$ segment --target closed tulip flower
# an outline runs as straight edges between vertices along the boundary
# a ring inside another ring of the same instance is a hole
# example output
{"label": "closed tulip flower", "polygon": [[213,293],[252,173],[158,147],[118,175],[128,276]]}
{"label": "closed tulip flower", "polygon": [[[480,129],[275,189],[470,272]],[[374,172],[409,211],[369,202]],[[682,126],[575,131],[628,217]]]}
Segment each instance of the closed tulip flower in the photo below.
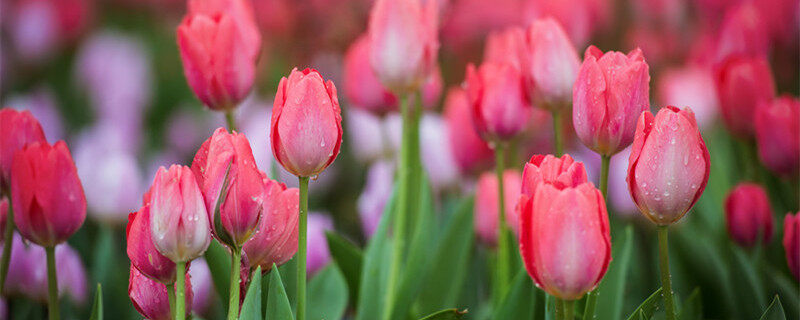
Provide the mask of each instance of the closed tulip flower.
{"label": "closed tulip flower", "polygon": [[17,152],[12,165],[11,192],[15,223],[21,235],[30,241],[45,247],[51,247],[65,241],[80,228],[86,217],[86,200],[76,168],[66,144],[62,140],[53,145],[36,142]]}
{"label": "closed tulip flower", "polygon": [[[245,135],[234,131],[230,133],[224,128],[218,128],[201,146],[194,158],[191,168],[202,193],[212,226],[212,233],[225,244],[232,247],[239,247],[251,237],[257,225],[262,213],[262,201],[264,190],[263,182],[255,161],[248,141]],[[217,221],[221,221],[221,225],[216,225]],[[219,203],[219,212],[216,211]]]}
{"label": "closed tulip flower", "polygon": [[747,247],[755,245],[760,237],[763,244],[767,244],[772,237],[773,227],[772,214],[768,197],[764,189],[759,185],[752,183],[739,183],[728,195],[725,201],[725,210],[727,227],[731,237],[740,245]]}
{"label": "closed tulip flower", "polygon": [[588,181],[586,171],[583,163],[573,159],[570,155],[566,154],[559,158],[553,156],[554,155],[535,155],[525,164],[522,177],[521,194],[529,198],[534,196],[537,188],[543,184],[551,184],[562,187],[575,187]]}
{"label": "closed tulip flower", "polygon": [[757,107],[761,104],[770,101],[773,97],[775,88],[768,62],[763,58],[734,57],[726,60],[717,70],[716,87],[720,102],[722,117],[729,131],[741,138],[751,138],[754,133],[754,119]]}
{"label": "closed tulip flower", "polygon": [[717,49],[717,61],[721,61],[733,55],[743,55],[757,57],[766,57],[769,51],[770,43],[768,29],[757,7],[756,2],[743,2],[739,5],[737,5],[726,11],[724,19],[720,28]]}
{"label": "closed tulip flower", "polygon": [[[147,319],[152,320],[168,320],[172,319],[167,288],[165,284],[157,282],[145,276],[136,268],[131,265],[129,279],[128,294],[136,310]],[[186,294],[186,315],[188,315],[192,309],[192,296],[193,298],[191,282],[187,273],[185,282]]]}
{"label": "closed tulip flower", "polygon": [[645,112],[640,116],[636,129],[636,135],[629,160],[627,178],[628,188],[632,198],[641,212],[659,226],[672,224],[682,218],[696,202],[706,187],[710,170],[709,154],[698,128],[692,111],[688,108],[681,110],[671,105],[660,109],[656,116],[649,112]]}
{"label": "closed tulip flower", "polygon": [[289,172],[300,177],[313,177],[320,173],[333,162],[339,153],[342,137],[341,113],[335,87],[332,81],[325,82],[320,73],[312,69],[307,69],[300,71],[293,69],[289,77],[281,79],[275,99],[271,121],[270,136],[272,150],[276,160]]}
{"label": "closed tulip flower", "polygon": [[136,268],[146,276],[154,280],[165,284],[169,284],[175,282],[175,263],[158,251],[154,244],[150,226],[150,209],[149,204],[145,204],[139,211],[130,213],[126,230],[126,250],[132,266]]}
{"label": "closed tulip flower", "polygon": [[187,82],[199,99],[210,109],[221,111],[231,110],[248,95],[255,79],[256,65],[261,50],[261,36],[258,31],[250,1],[242,0],[189,0],[188,5],[188,12],[177,29],[177,40]]}
{"label": "closed tulip flower", "polygon": [[370,50],[369,35],[362,35],[352,44],[345,55],[343,69],[343,75],[345,83],[345,94],[349,102],[356,108],[360,108],[378,114],[383,114],[397,109],[397,99],[380,81],[370,65],[364,62],[369,60]]}
{"label": "closed tulip flower", "polygon": [[580,66],[580,61],[576,50],[561,25],[551,17],[534,21],[525,34],[525,45],[521,57],[523,65],[523,75],[528,89],[537,107],[553,111],[568,111],[571,106],[573,86]]}
{"label": "closed tulip flower", "polygon": [[255,234],[251,239],[244,244],[243,249],[251,267],[260,266],[263,272],[269,271],[273,264],[282,265],[294,256],[298,248],[298,223],[299,219],[298,212],[299,190],[295,188],[288,188],[284,185],[268,178],[264,174],[265,186],[263,208],[263,214]]}
{"label": "closed tulip flower", "polygon": [[449,90],[444,105],[444,119],[446,123],[450,146],[450,150],[461,172],[465,173],[477,171],[485,167],[493,161],[493,154],[487,143],[481,139],[475,130],[472,120],[472,110],[467,93],[461,87],[454,87]]}
{"label": "closed tulip flower", "polygon": [[[494,246],[497,244],[498,224],[498,187],[497,176],[492,172],[488,172],[481,175],[478,181],[474,209],[474,225],[477,236],[484,243],[490,246]],[[503,174],[503,188],[505,207],[505,217],[506,223],[515,235],[518,234],[519,226],[519,221],[515,206],[520,194],[520,189],[522,181],[521,175],[516,170],[506,170]]]}
{"label": "closed tulip flower", "polygon": [[632,142],[638,117],[644,111],[649,110],[649,67],[644,58],[641,50],[637,49],[630,52],[626,55],[620,52],[608,52],[604,54],[593,45],[586,50],[583,63],[580,68],[573,90],[573,121],[576,132],[581,141],[589,148],[602,155],[611,156],[625,148]]}
{"label": "closed tulip flower", "polygon": [[467,74],[466,79],[468,96],[470,101],[475,129],[484,140],[491,141],[505,141],[511,139],[522,131],[530,118],[530,105],[523,86],[522,76],[518,69],[507,63],[493,63],[489,62],[483,64],[478,68],[471,64],[467,68]]}
{"label": "closed tulip flower", "polygon": [[41,142],[46,143],[45,135],[40,124],[29,111],[19,111],[9,108],[4,108],[0,110],[0,187],[5,188],[9,187],[9,181],[14,154],[28,144],[35,142]]}
{"label": "closed tulip flower", "polygon": [[788,177],[795,177],[800,169],[800,101],[796,98],[786,95],[760,106],[755,113],[755,133],[760,159],[765,166],[777,174]]}
{"label": "closed tulip flower", "polygon": [[168,170],[163,167],[159,168],[151,187],[150,198],[150,224],[153,242],[159,252],[174,262],[186,262],[198,257],[204,253],[210,242],[210,229],[208,217],[202,194],[191,170],[186,166],[172,165]]}
{"label": "closed tulip flower", "polygon": [[576,300],[595,287],[605,274],[611,257],[610,227],[605,202],[601,193],[589,182],[574,186],[556,184],[543,184],[538,187],[533,198],[522,204],[520,220],[520,250],[526,270],[538,286],[553,296],[567,300]]}
{"label": "closed tulip flower", "polygon": [[784,219],[784,229],[783,244],[785,251],[787,263],[790,270],[796,279],[800,281],[800,220],[799,213],[795,214],[788,213]]}
{"label": "closed tulip flower", "polygon": [[525,31],[519,27],[512,27],[501,31],[496,31],[491,33],[487,36],[483,60],[487,62],[498,63],[508,63],[520,70],[523,70],[522,56],[526,49]]}

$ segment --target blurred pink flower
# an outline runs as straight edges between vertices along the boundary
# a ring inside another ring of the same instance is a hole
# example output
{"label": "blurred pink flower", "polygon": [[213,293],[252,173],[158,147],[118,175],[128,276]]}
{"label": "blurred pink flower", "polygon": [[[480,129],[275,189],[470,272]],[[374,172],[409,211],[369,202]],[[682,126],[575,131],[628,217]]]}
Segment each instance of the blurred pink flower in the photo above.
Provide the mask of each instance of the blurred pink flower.
{"label": "blurred pink flower", "polygon": [[345,114],[345,118],[344,125],[349,147],[356,159],[361,162],[367,162],[378,159],[384,156],[391,148],[387,130],[384,125],[383,119],[366,111],[355,108],[350,108]]}
{"label": "blurred pink flower", "polygon": [[569,35],[575,45],[579,48],[584,47],[591,37],[609,25],[612,19],[612,1],[606,0],[527,0],[523,10],[524,22],[529,23],[537,19],[550,16],[559,21]]}
{"label": "blurred pink flower", "polygon": [[307,248],[307,271],[309,275],[313,275],[327,265],[331,258],[327,242],[326,231],[333,230],[334,227],[332,218],[329,215],[321,213],[310,213],[307,218],[307,231],[308,235]]}
{"label": "blurred pink flower", "polygon": [[212,316],[210,312],[215,302],[216,290],[215,292],[213,281],[211,277],[211,272],[205,259],[204,258],[200,258],[193,261],[190,266],[188,272],[190,279],[193,296],[191,306],[192,313],[205,318],[211,318]]}
{"label": "blurred pink flower", "polygon": [[[18,234],[14,234],[11,257],[5,290],[7,294],[20,294],[28,298],[42,302],[47,301],[48,289],[47,278],[46,255],[43,247],[36,245],[26,245]],[[59,295],[65,295],[78,304],[85,304],[87,297],[87,276],[85,268],[77,252],[67,244],[57,245],[55,251],[57,270],[57,276]]]}
{"label": "blurred pink flower", "polygon": [[46,87],[40,87],[24,95],[11,96],[2,105],[21,110],[28,110],[38,120],[41,125],[46,137],[51,141],[57,141],[65,138],[64,128],[62,118],[53,91]]}
{"label": "blurred pink flower", "polygon": [[373,163],[368,170],[365,184],[361,194],[358,199],[357,206],[363,233],[368,240],[377,228],[393,189],[395,165],[393,162],[384,160]]}
{"label": "blurred pink flower", "polygon": [[86,0],[21,0],[14,3],[10,9],[12,13],[8,14],[11,20],[9,28],[11,41],[19,57],[24,61],[31,63],[39,63],[51,57],[56,50],[73,41],[85,30],[90,23],[94,2]]}
{"label": "blurred pink flower", "polygon": [[710,69],[692,65],[688,65],[683,67],[668,69],[662,72],[658,84],[656,92],[658,101],[658,105],[672,105],[682,107],[690,106],[695,113],[696,119],[701,130],[709,129],[717,119],[719,104],[716,91],[709,88],[714,88],[715,84],[713,74]]}

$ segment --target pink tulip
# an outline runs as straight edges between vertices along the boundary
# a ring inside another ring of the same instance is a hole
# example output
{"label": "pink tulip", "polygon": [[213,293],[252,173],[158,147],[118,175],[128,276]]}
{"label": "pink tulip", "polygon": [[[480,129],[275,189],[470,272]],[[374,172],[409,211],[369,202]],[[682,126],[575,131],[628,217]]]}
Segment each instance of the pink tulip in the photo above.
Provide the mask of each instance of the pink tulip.
{"label": "pink tulip", "polygon": [[486,62],[476,69],[472,64],[468,64],[466,78],[468,98],[472,109],[472,115],[475,129],[485,141],[508,140],[520,133],[528,122],[530,111],[529,100],[523,86],[522,76],[519,70],[507,63],[496,63]]}
{"label": "pink tulip", "polygon": [[605,0],[531,0],[524,2],[524,7],[522,10],[525,22],[530,22],[542,18],[553,17],[561,24],[569,35],[573,43],[583,46],[593,34],[598,32],[608,25],[611,20],[612,10],[613,6],[611,1]]}
{"label": "pink tulip", "polygon": [[492,32],[487,36],[484,51],[483,61],[494,63],[508,63],[519,70],[523,70],[523,55],[526,50],[526,35],[524,30],[519,27],[511,27],[501,31],[496,31]]}
{"label": "pink tulip", "polygon": [[470,103],[466,91],[458,87],[453,87],[448,92],[444,105],[444,118],[447,125],[450,146],[450,150],[454,157],[461,171],[465,173],[479,170],[486,166],[493,161],[493,153],[486,142],[482,140],[475,130],[472,120]]}
{"label": "pink tulip", "polygon": [[4,189],[9,187],[12,164],[14,155],[17,151],[22,149],[27,145],[34,142],[39,142],[46,143],[45,136],[41,126],[37,120],[29,111],[19,111],[9,108],[2,108],[0,111],[0,186]]}
{"label": "pink tulip", "polygon": [[537,285],[551,295],[566,300],[576,300],[595,287],[603,277],[611,260],[610,228],[605,202],[601,193],[589,182],[574,186],[551,184],[543,184],[538,187],[533,198],[521,204],[520,229],[520,250],[525,267]]}
{"label": "pink tulip", "polygon": [[210,229],[208,215],[201,191],[190,168],[186,166],[172,165],[168,170],[161,166],[157,172],[149,193],[150,197],[150,225],[153,243],[159,252],[174,262],[186,262],[198,257],[204,253],[210,242]]}
{"label": "pink tulip", "polygon": [[11,179],[11,193],[14,212],[14,220],[19,231],[26,239],[44,247],[50,247],[65,241],[80,228],[86,217],[86,200],[76,168],[66,144],[62,140],[51,146],[45,142],[36,142],[17,152],[14,156]]}
{"label": "pink tulip", "polygon": [[658,225],[669,225],[683,217],[696,202],[706,187],[710,171],[710,163],[709,154],[698,128],[692,111],[688,108],[681,110],[672,106],[661,108],[655,117],[649,112],[645,112],[640,116],[636,129],[636,135],[629,160],[627,180],[629,191],[633,200],[643,214]]}
{"label": "pink tulip", "polygon": [[717,57],[716,61],[720,62],[732,56],[766,57],[768,53],[770,44],[767,26],[763,20],[754,2],[743,2],[742,4],[731,8],[725,14],[718,38],[717,51]]}
{"label": "pink tulip", "polygon": [[570,111],[573,87],[581,64],[575,48],[559,23],[551,17],[534,21],[525,34],[525,45],[521,57],[523,65],[523,73],[528,91],[533,98],[534,104],[538,107],[553,111]]}
{"label": "pink tulip", "polygon": [[397,106],[397,99],[389,90],[384,87],[369,64],[364,62],[369,60],[370,50],[369,35],[362,35],[351,45],[346,54],[344,60],[344,67],[345,95],[354,108],[359,108],[373,112],[377,114],[383,114],[387,112],[396,110]]}
{"label": "pink tulip", "polygon": [[333,162],[339,153],[342,137],[341,114],[335,86],[331,80],[324,82],[321,74],[314,69],[306,69],[301,72],[294,68],[289,76],[281,79],[275,99],[271,122],[270,136],[272,149],[276,160],[289,172],[299,177],[313,177],[320,173]]}
{"label": "pink tulip", "polygon": [[48,86],[42,86],[35,89],[22,95],[9,96],[4,104],[20,111],[28,110],[39,123],[44,131],[44,136],[54,140],[64,139],[64,125],[55,94]]}
{"label": "pink tulip", "polygon": [[763,104],[755,110],[755,133],[760,159],[767,168],[778,174],[789,177],[795,177],[800,169],[800,99],[786,95]]}
{"label": "pink tulip", "polygon": [[763,58],[732,57],[728,59],[717,68],[716,86],[720,103],[723,119],[729,131],[740,138],[751,138],[754,133],[754,120],[756,108],[762,103],[770,101],[773,97],[775,88],[768,62]]}
{"label": "pink tulip", "polygon": [[[480,176],[475,194],[476,195],[474,207],[474,225],[475,231],[479,239],[486,245],[493,246],[497,245],[498,221],[498,183],[496,174],[493,172],[486,172]],[[517,235],[519,228],[519,219],[515,206],[520,194],[520,189],[522,181],[521,175],[517,171],[509,169],[503,173],[503,185],[505,217],[506,223],[514,234]]]}
{"label": "pink tulip", "polygon": [[425,1],[424,5],[418,0],[379,0],[374,3],[370,13],[368,30],[370,41],[370,57],[369,62],[378,77],[385,86],[396,93],[403,93],[415,91],[434,69],[439,45],[437,33],[438,29],[438,6],[437,1]]}
{"label": "pink tulip", "polygon": [[544,184],[553,184],[560,188],[567,187],[575,187],[588,181],[586,171],[583,163],[574,160],[568,153],[559,158],[549,155],[535,155],[525,164],[522,177],[521,194],[529,198],[533,197],[536,193],[537,188]]}
{"label": "pink tulip", "polygon": [[765,245],[771,240],[773,228],[772,213],[770,208],[769,199],[764,189],[759,185],[752,183],[740,183],[729,193],[725,201],[725,208],[726,222],[728,230],[732,239],[742,246],[749,247],[755,245],[760,237],[763,245]]}
{"label": "pink tulip", "polygon": [[[158,251],[154,244],[150,224],[150,207],[146,202],[138,212],[130,212],[128,220],[128,224],[126,228],[126,250],[132,266],[136,268],[146,276],[154,280],[165,284],[169,284],[175,282],[175,263]],[[145,197],[149,198],[149,194]]]}
{"label": "pink tulip", "polygon": [[586,51],[573,91],[573,120],[576,133],[583,143],[589,148],[603,155],[610,156],[627,147],[633,140],[636,122],[641,113],[649,109],[649,68],[639,48],[625,55],[619,52],[608,52],[604,54],[594,46],[590,46]]}
{"label": "pink tulip", "polygon": [[259,223],[255,235],[242,246],[251,267],[260,266],[263,272],[270,270],[273,264],[282,265],[292,258],[298,249],[299,197],[299,190],[295,188],[288,188],[284,185],[268,178],[264,175],[262,176],[265,186],[262,217]]}
{"label": "pink tulip", "polygon": [[393,162],[383,160],[375,162],[369,167],[364,188],[357,202],[357,206],[363,233],[367,239],[371,238],[378,226],[388,201],[391,196],[394,183],[395,166]]}
{"label": "pink tulip", "polygon": [[256,65],[261,49],[261,36],[256,25],[251,2],[244,0],[189,0],[188,11],[177,30],[177,39],[187,81],[198,98],[210,109],[220,111],[231,110],[248,95],[255,79]]}
{"label": "pink tulip", "polygon": [[55,51],[75,41],[91,24],[94,2],[83,0],[26,0],[6,3],[10,8],[4,13],[4,24],[9,24],[8,32],[11,42],[21,59],[25,62],[40,63],[51,57]]}
{"label": "pink tulip", "polygon": [[680,68],[667,70],[662,73],[658,82],[657,95],[657,100],[661,105],[690,106],[695,113],[696,118],[701,131],[711,128],[717,117],[719,106],[719,101],[715,90],[709,90],[709,88],[713,88],[715,84],[712,72],[706,68],[695,66],[686,66]]}
{"label": "pink tulip", "polygon": [[[251,237],[261,216],[264,187],[262,179],[257,167],[248,141],[245,135],[235,132],[230,133],[224,128],[218,128],[201,146],[194,158],[191,168],[202,193],[212,226],[212,234],[226,245],[238,248]],[[219,217],[215,216],[219,203]],[[221,222],[220,226],[216,225],[217,218]],[[227,181],[226,189],[222,189]]]}
{"label": "pink tulip", "polygon": [[326,231],[333,230],[334,226],[333,221],[330,216],[320,213],[312,213],[308,215],[308,219],[307,266],[306,268],[309,275],[313,275],[324,267],[330,262],[331,258],[327,242]]}
{"label": "pink tulip", "polygon": [[[167,288],[165,284],[154,281],[141,273],[135,267],[131,266],[129,279],[128,294],[136,310],[147,319],[152,320],[172,320]],[[186,315],[191,313],[193,296],[191,282],[187,273],[185,282],[186,308]]]}
{"label": "pink tulip", "polygon": [[783,244],[785,251],[787,263],[791,272],[797,280],[800,280],[800,212],[795,214],[787,213],[784,219],[784,226]]}
{"label": "pink tulip", "polygon": [[430,110],[438,107],[442,97],[444,82],[441,72],[438,66],[431,72],[430,72],[423,82],[420,91],[422,96],[421,103],[424,108]]}

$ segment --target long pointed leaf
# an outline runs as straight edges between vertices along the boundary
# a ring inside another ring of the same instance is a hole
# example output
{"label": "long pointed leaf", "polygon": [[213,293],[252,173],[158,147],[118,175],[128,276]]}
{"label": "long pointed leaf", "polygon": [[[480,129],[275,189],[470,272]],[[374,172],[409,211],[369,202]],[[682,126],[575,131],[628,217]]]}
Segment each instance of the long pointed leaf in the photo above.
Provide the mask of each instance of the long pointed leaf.
{"label": "long pointed leaf", "polygon": [[335,262],[338,266],[344,277],[347,282],[347,286],[349,290],[349,295],[352,300],[358,297],[358,292],[361,274],[363,259],[363,252],[353,244],[339,235],[332,232],[326,232],[327,243],[332,257]]}
{"label": "long pointed leaf", "polygon": [[292,310],[281,279],[280,273],[276,265],[273,264],[272,270],[270,272],[270,279],[269,292],[267,304],[267,311],[265,320],[294,320]]}
{"label": "long pointed leaf", "polygon": [[454,308],[452,309],[448,309],[439,311],[431,314],[420,319],[422,320],[458,320],[463,319],[467,311],[460,311]]}
{"label": "long pointed leaf", "polygon": [[231,259],[227,250],[217,241],[211,241],[211,242],[205,254],[205,260],[207,261],[213,282],[214,286],[222,304],[222,310],[227,310],[228,306],[228,294],[227,289],[229,288],[230,278]]}
{"label": "long pointed leaf", "polygon": [[240,313],[240,320],[263,320],[261,312],[261,297],[262,293],[261,288],[261,269],[259,266],[252,275],[251,281],[243,302]]}
{"label": "long pointed leaf", "polygon": [[645,317],[645,319],[649,319],[657,308],[663,298],[661,291],[662,291],[662,288],[659,288],[637,307],[631,314],[627,319],[629,320],[640,319],[641,317]]}
{"label": "long pointed leaf", "polygon": [[91,315],[89,319],[92,320],[103,320],[103,300],[102,287],[100,283],[98,283],[93,304],[92,311]]}
{"label": "long pointed leaf", "polygon": [[308,319],[323,319],[330,320],[341,319],[346,309],[348,301],[348,295],[347,284],[344,277],[336,264],[330,264],[312,278],[309,284],[309,298],[308,296],[309,305],[314,307],[309,309]]}
{"label": "long pointed leaf", "polygon": [[380,319],[383,311],[383,295],[385,294],[386,280],[386,273],[389,267],[392,248],[391,243],[387,238],[388,227],[394,213],[395,202],[397,191],[395,187],[392,195],[386,205],[378,227],[372,237],[365,250],[359,290],[356,319],[359,320],[367,320]]}
{"label": "long pointed leaf", "polygon": [[511,286],[505,297],[495,310],[493,319],[532,319],[536,308],[541,306],[537,306],[531,303],[534,299],[535,289],[532,281],[525,269],[520,269],[512,281]]}
{"label": "long pointed leaf", "polygon": [[776,295],[771,303],[760,318],[760,320],[785,320],[786,318],[782,305],[778,296]]}

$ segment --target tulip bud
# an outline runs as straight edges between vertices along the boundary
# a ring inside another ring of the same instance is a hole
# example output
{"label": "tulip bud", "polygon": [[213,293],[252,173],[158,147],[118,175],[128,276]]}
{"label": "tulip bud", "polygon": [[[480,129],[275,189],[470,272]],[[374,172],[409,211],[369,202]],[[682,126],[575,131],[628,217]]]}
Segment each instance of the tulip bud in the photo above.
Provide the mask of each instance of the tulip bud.
{"label": "tulip bud", "polygon": [[308,215],[308,223],[307,262],[307,274],[312,275],[323,268],[330,262],[331,258],[327,242],[327,238],[325,232],[334,228],[333,221],[330,216],[319,213],[312,213]]}
{"label": "tulip bud", "polygon": [[201,146],[194,158],[191,168],[202,193],[212,226],[212,234],[223,243],[229,246],[238,248],[251,237],[257,225],[262,212],[262,198],[264,191],[263,181],[258,170],[247,138],[242,134],[235,132],[230,133],[224,128],[218,128]]}
{"label": "tulip bud", "polygon": [[528,122],[530,114],[530,106],[524,89],[520,71],[507,63],[484,63],[477,69],[471,63],[467,68],[467,92],[472,110],[473,122],[476,130],[485,141],[508,140],[520,133]]}
{"label": "tulip bud", "polygon": [[[128,294],[136,310],[147,319],[152,320],[168,320],[172,319],[167,288],[165,284],[157,282],[145,276],[135,267],[131,265],[129,279]],[[192,304],[193,296],[191,282],[187,273],[185,282],[186,310],[186,315],[189,315],[192,309]]]}
{"label": "tulip bud", "polygon": [[525,53],[526,47],[525,40],[525,32],[520,27],[513,27],[500,31],[490,32],[486,39],[486,44],[484,50],[484,57],[482,61],[494,63],[508,63],[519,70],[523,70],[522,54]]}
{"label": "tulip bud", "polygon": [[301,72],[294,68],[289,76],[281,79],[275,99],[271,122],[270,136],[272,149],[276,160],[289,172],[300,177],[313,177],[318,175],[334,161],[339,152],[342,138],[341,114],[335,86],[331,80],[324,82],[321,74],[314,69],[306,69]]}
{"label": "tulip bud", "polygon": [[287,189],[285,185],[269,179],[264,174],[263,178],[265,186],[262,217],[259,222],[257,230],[251,239],[244,244],[243,249],[251,267],[260,266],[263,273],[271,269],[272,264],[281,265],[287,262],[296,252],[298,248],[299,198],[299,190],[295,188]]}
{"label": "tulip bud", "polygon": [[45,135],[40,124],[29,111],[19,111],[9,108],[4,108],[0,110],[0,188],[4,189],[9,187],[11,170],[14,154],[28,144],[35,142],[41,142],[46,143]]}
{"label": "tulip bud", "polygon": [[753,137],[755,110],[762,103],[770,101],[774,94],[775,88],[768,62],[763,58],[754,58],[732,57],[724,62],[717,70],[716,86],[724,122],[731,133],[742,138]]}
{"label": "tulip bud", "polygon": [[454,157],[461,171],[465,173],[479,170],[493,161],[493,153],[486,142],[482,140],[475,130],[472,120],[470,103],[466,91],[458,87],[454,87],[449,90],[444,105],[444,118],[447,125],[450,146],[450,150]]}
{"label": "tulip bud", "polygon": [[554,155],[535,155],[525,164],[521,184],[521,194],[529,198],[534,196],[537,188],[543,184],[552,184],[561,187],[576,187],[581,184],[588,182],[586,171],[583,163],[574,160],[570,155],[566,154],[559,158],[553,156]]}
{"label": "tulip bud", "polygon": [[256,65],[261,49],[261,36],[258,31],[250,1],[242,0],[189,0],[188,11],[177,30],[177,40],[187,81],[198,98],[210,109],[220,111],[231,110],[248,95],[255,79]]}
{"label": "tulip bud", "polygon": [[[474,208],[474,225],[477,236],[484,243],[490,246],[497,245],[498,221],[498,183],[496,174],[492,172],[486,172],[480,176],[477,186]],[[506,223],[515,235],[518,234],[519,226],[518,214],[515,208],[516,202],[520,195],[520,190],[522,179],[520,175],[517,171],[509,169],[503,173],[503,185],[505,217]]]}
{"label": "tulip bud", "polygon": [[66,144],[62,140],[51,146],[45,142],[36,142],[17,152],[14,156],[11,179],[11,192],[15,223],[21,235],[30,241],[44,247],[51,247],[65,241],[80,228],[86,217],[86,200],[76,168]]}
{"label": "tulip bud", "polygon": [[760,236],[762,239],[762,244],[767,244],[772,236],[773,224],[771,211],[768,197],[765,191],[761,186],[751,183],[739,183],[728,195],[725,201],[726,224],[731,237],[741,246],[749,247],[755,245]]}
{"label": "tulip bud", "polygon": [[796,214],[787,213],[784,219],[784,229],[783,244],[785,251],[787,263],[790,270],[796,279],[800,281],[800,211]]}
{"label": "tulip bud", "polygon": [[755,133],[760,159],[765,166],[777,174],[790,177],[795,177],[800,169],[800,121],[800,100],[787,95],[764,104],[755,110]]}
{"label": "tulip bud", "polygon": [[630,194],[640,211],[657,225],[669,225],[682,218],[696,202],[706,187],[710,170],[709,154],[698,128],[692,111],[688,108],[681,110],[672,106],[661,108],[655,117],[649,112],[643,112],[639,119],[628,165],[627,183]]}
{"label": "tulip bud", "polygon": [[362,35],[351,45],[346,54],[344,60],[343,73],[345,84],[345,95],[353,107],[370,111],[377,114],[383,114],[387,112],[396,110],[397,106],[397,99],[389,90],[384,87],[369,64],[364,62],[369,60],[370,50],[369,35]]}
{"label": "tulip bud", "polygon": [[558,22],[552,18],[538,19],[530,26],[525,35],[525,46],[522,54],[523,72],[527,87],[537,107],[553,111],[569,111],[571,106],[573,86],[580,66],[580,61],[575,48],[572,44],[564,30]]}
{"label": "tulip bud", "polygon": [[145,275],[154,280],[165,284],[169,284],[175,282],[175,263],[158,251],[153,242],[150,224],[150,209],[149,204],[145,203],[138,212],[130,212],[128,219],[128,223],[126,229],[127,253],[132,265]]}
{"label": "tulip bud", "polygon": [[522,204],[520,220],[520,252],[527,271],[538,286],[553,296],[567,300],[576,300],[595,287],[603,277],[611,260],[610,228],[606,206],[602,194],[589,182],[574,186],[568,186],[556,184],[542,184],[536,189],[535,196]]}
{"label": "tulip bud", "polygon": [[159,252],[174,262],[186,262],[198,257],[204,253],[210,242],[210,229],[208,215],[200,189],[190,168],[186,166],[172,165],[168,170],[163,167],[159,168],[151,187],[150,198],[150,225],[153,243]]}
{"label": "tulip bud", "polygon": [[437,33],[438,29],[438,3],[434,1],[425,1],[424,5],[418,0],[380,0],[375,1],[370,13],[368,30],[370,41],[370,49],[369,62],[378,77],[385,86],[394,92],[400,94],[416,90],[434,69],[439,45]]}
{"label": "tulip bud", "polygon": [[639,49],[634,50],[625,55],[620,52],[608,52],[604,54],[594,46],[590,46],[587,50],[573,89],[573,121],[577,135],[587,147],[602,155],[610,156],[626,148],[633,140],[637,119],[642,112],[649,109],[649,67]]}

